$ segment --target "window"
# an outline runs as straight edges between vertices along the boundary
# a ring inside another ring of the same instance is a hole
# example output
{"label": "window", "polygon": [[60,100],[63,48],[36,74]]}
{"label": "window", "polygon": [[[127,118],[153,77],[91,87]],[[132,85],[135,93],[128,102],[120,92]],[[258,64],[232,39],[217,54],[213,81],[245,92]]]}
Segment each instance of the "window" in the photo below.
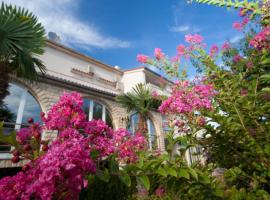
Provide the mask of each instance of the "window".
{"label": "window", "polygon": [[[0,106],[0,121],[4,121],[5,122],[4,133],[8,134],[15,129],[18,130],[23,126],[27,124],[28,119],[32,117],[36,122],[40,121],[40,116],[41,108],[38,102],[37,101],[31,94],[28,90],[24,88],[19,85],[13,83],[9,83],[9,94],[5,97],[3,101],[3,105]],[[9,152],[10,150],[10,146],[4,144],[0,144],[0,152]]]}
{"label": "window", "polygon": [[[148,138],[149,144],[149,148],[150,150],[158,148],[157,147],[157,140],[155,128],[153,123],[151,119],[148,118],[147,121],[148,136],[150,137]],[[139,115],[136,113],[135,113],[130,116],[130,123],[128,125],[127,129],[134,135],[137,129],[138,129]]]}
{"label": "window", "polygon": [[112,123],[112,119],[108,110],[103,104],[97,102],[90,99],[86,99],[85,97],[83,107],[84,112],[88,117],[89,120],[95,119],[96,120],[100,119],[104,121],[108,126],[113,127]]}

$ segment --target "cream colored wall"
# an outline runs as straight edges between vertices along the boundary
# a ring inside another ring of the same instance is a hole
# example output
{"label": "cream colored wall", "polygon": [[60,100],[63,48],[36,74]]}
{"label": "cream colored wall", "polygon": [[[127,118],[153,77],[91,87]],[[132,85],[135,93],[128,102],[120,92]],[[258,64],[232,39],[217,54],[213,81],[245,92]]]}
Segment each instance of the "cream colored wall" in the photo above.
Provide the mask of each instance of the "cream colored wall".
{"label": "cream colored wall", "polygon": [[141,83],[145,84],[146,82],[145,78],[145,74],[142,68],[137,70],[124,72],[122,79],[122,84],[124,89],[124,93],[132,91],[132,88],[139,83]]}
{"label": "cream colored wall", "polygon": [[[59,77],[75,82],[77,82],[83,85],[90,86],[99,89],[116,93],[119,93],[120,86],[114,87],[108,84],[99,81],[98,78],[102,78],[112,82],[119,81],[120,83],[121,75],[119,73],[109,70],[103,68],[95,65],[94,64],[78,58],[63,52],[50,47],[46,47],[45,52],[40,58],[44,64],[47,68],[47,74],[52,75]],[[87,73],[89,66],[94,74],[92,78],[85,77],[72,73],[71,70],[73,68],[78,69]]]}

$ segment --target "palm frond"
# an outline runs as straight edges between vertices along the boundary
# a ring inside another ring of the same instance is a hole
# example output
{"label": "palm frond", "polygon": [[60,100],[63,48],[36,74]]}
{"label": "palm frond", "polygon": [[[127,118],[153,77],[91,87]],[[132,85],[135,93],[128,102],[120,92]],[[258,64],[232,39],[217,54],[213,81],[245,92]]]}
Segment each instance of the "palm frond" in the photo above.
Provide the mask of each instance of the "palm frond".
{"label": "palm frond", "polygon": [[135,111],[139,113],[143,116],[147,117],[147,116],[151,110],[155,110],[160,106],[161,102],[161,101],[152,97],[150,88],[149,87],[145,85],[140,83],[135,86],[131,92],[117,96],[116,100],[125,108],[126,108],[128,112],[133,111]]}

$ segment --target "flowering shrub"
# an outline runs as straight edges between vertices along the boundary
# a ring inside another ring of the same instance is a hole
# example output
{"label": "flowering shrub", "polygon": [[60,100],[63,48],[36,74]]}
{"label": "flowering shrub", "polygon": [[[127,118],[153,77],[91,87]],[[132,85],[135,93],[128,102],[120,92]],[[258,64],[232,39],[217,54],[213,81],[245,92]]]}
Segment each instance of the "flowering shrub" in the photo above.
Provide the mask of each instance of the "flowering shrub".
{"label": "flowering shrub", "polygon": [[0,182],[0,199],[32,199],[30,198],[43,199],[61,198],[68,199],[77,199],[78,195],[82,188],[87,186],[87,181],[85,178],[85,174],[94,173],[96,168],[95,164],[89,156],[90,152],[90,148],[87,141],[84,137],[75,130],[68,129],[68,131],[62,132],[57,140],[52,143],[47,153],[32,161],[23,167],[23,171],[12,177],[5,177]]}
{"label": "flowering shrub", "polygon": [[[163,102],[159,109],[162,114],[171,115],[170,125],[175,134],[175,130],[188,134],[177,139],[180,144],[179,152],[185,145],[189,146],[199,145],[204,148],[204,152],[206,156],[206,166],[210,169],[214,166],[223,169],[223,186],[226,191],[222,196],[226,198],[255,199],[266,199],[270,197],[268,172],[270,163],[269,156],[269,135],[270,129],[269,122],[269,98],[270,94],[269,63],[269,37],[269,2],[266,1],[259,6],[253,6],[253,2],[249,3],[246,2],[239,15],[243,18],[242,22],[235,22],[232,26],[241,32],[248,24],[253,22],[257,25],[262,25],[262,30],[258,33],[245,29],[246,38],[239,50],[226,41],[223,45],[220,53],[217,44],[211,47],[209,53],[205,50],[206,44],[203,44],[203,36],[186,34],[185,39],[188,45],[178,44],[176,56],[168,60],[169,56],[163,56],[164,59],[148,58],[146,64],[154,65],[169,75],[180,80],[175,82],[172,91],[172,95]],[[170,73],[176,69],[181,71],[180,60],[194,65],[203,74],[203,81],[195,84],[186,81],[182,73]],[[208,1],[204,1],[216,5],[220,4],[225,5],[226,1]],[[217,59],[222,59],[223,67],[216,64]],[[200,140],[195,133],[203,129]],[[174,134],[168,136],[168,141],[173,141]],[[260,13],[262,17],[252,18]],[[171,152],[172,146],[168,145]],[[192,186],[190,190],[194,191]],[[202,2],[205,0],[197,0]]]}
{"label": "flowering shrub", "polygon": [[[19,156],[32,160],[23,167],[23,171],[12,177],[6,177],[0,180],[0,199],[47,199],[78,199],[80,191],[88,185],[87,175],[96,173],[97,167],[96,163],[102,161],[109,156],[115,154],[116,158],[122,162],[137,162],[137,152],[146,148],[146,141],[144,137],[138,134],[133,137],[126,131],[122,129],[114,131],[101,120],[87,122],[82,109],[82,97],[77,93],[73,92],[71,93],[65,93],[60,98],[59,102],[55,104],[49,112],[47,118],[43,113],[44,126],[41,126],[37,123],[33,123],[33,119],[29,121],[32,123],[30,127],[21,129],[15,137],[18,144],[13,153],[14,157],[12,161],[19,162]],[[52,130],[50,129],[59,131],[58,138],[49,145],[46,141],[41,141],[41,130]],[[98,157],[91,158],[90,156],[93,151],[98,152]],[[40,144],[43,144],[42,149],[42,154],[40,151]],[[83,127],[84,134],[80,133]]]}
{"label": "flowering shrub", "polygon": [[132,136],[129,132],[124,129],[118,129],[118,130],[114,132],[114,138],[113,140],[116,147],[116,153],[119,159],[119,161],[127,163],[133,163],[138,160],[137,153],[139,153],[141,151],[146,150],[147,144],[146,139],[139,133],[135,134],[135,136]]}
{"label": "flowering shrub", "polygon": [[65,93],[61,96],[59,102],[53,105],[50,111],[47,116],[46,118],[43,112],[42,116],[42,120],[43,120],[45,124],[45,127],[50,130],[63,130],[66,128],[70,127],[77,128],[81,128],[81,127],[86,119],[86,117],[82,109],[83,101],[79,94],[75,92],[70,93],[72,94]]}
{"label": "flowering shrub", "polygon": [[166,100],[165,100],[159,108],[159,111],[163,114],[185,114],[194,113],[194,111],[198,111],[202,109],[209,109],[212,107],[211,104],[211,99],[214,95],[214,93],[213,86],[211,85],[200,83],[196,83],[192,86],[189,81],[184,81],[182,82],[176,82],[172,89],[172,95]]}

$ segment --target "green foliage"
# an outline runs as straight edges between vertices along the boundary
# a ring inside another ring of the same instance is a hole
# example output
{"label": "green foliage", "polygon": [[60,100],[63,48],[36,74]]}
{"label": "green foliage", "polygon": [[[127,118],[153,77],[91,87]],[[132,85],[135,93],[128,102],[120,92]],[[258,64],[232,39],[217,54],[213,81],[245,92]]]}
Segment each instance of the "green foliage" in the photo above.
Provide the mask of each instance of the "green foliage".
{"label": "green foliage", "polygon": [[91,176],[88,178],[89,184],[88,188],[82,191],[80,195],[80,199],[85,200],[108,200],[106,199],[115,200],[123,200],[130,199],[135,192],[136,190],[136,185],[132,185],[128,186],[123,183],[118,176],[111,176],[108,182],[105,182],[99,179],[99,178],[95,176]]}
{"label": "green foliage", "polygon": [[195,0],[195,2],[200,3],[212,5],[222,7],[233,8],[237,9],[239,8],[243,8],[247,10],[252,10],[254,15],[259,15],[263,13],[259,7],[259,1],[253,0],[255,1],[241,0],[242,1],[236,0]]}
{"label": "green foliage", "polygon": [[14,131],[10,133],[7,135],[4,134],[4,129],[3,127],[4,123],[2,122],[0,122],[0,141],[6,143],[15,147],[18,147],[19,145],[17,141],[16,140],[16,131]]}
{"label": "green foliage", "polygon": [[146,121],[149,116],[150,112],[157,109],[160,105],[162,100],[153,98],[151,93],[151,89],[143,84],[140,83],[135,86],[132,91],[118,96],[116,97],[116,101],[120,103],[123,107],[127,109],[127,112],[135,111],[139,115],[139,119],[138,130],[135,131],[145,134],[147,133],[147,128]]}
{"label": "green foliage", "polygon": [[10,72],[15,72],[17,76],[20,76],[31,80],[36,79],[37,75],[36,66],[41,72],[45,72],[45,67],[39,59],[34,56],[44,53],[43,47],[45,46],[45,31],[42,25],[38,21],[36,17],[30,12],[24,9],[19,7],[6,5],[3,2],[0,9],[0,61],[8,66]]}

